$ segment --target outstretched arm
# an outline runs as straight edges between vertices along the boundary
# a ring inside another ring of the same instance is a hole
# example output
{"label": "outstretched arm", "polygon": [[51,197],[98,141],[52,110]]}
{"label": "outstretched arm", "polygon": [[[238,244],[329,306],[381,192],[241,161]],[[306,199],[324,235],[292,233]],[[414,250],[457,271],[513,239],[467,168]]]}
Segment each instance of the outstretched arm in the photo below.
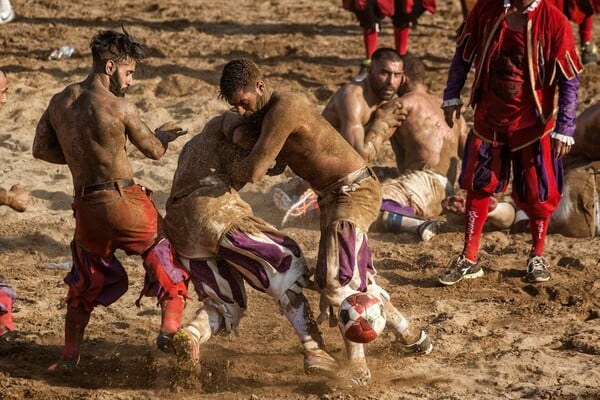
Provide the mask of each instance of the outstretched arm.
{"label": "outstretched arm", "polygon": [[174,140],[188,131],[180,128],[173,122],[169,122],[156,129],[154,134],[150,129],[141,119],[139,112],[132,104],[128,104],[124,106],[125,108],[125,123],[126,134],[134,146],[140,150],[146,157],[156,160],[160,159],[164,154],[168,147],[168,143]]}

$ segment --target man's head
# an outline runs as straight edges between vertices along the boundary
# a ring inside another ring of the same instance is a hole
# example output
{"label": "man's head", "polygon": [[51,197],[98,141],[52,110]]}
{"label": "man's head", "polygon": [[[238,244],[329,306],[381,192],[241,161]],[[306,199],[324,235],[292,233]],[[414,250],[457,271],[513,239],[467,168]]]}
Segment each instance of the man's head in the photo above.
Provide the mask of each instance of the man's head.
{"label": "man's head", "polygon": [[8,82],[7,78],[5,74],[1,69],[0,71],[0,107],[2,107],[7,101]]}
{"label": "man's head", "polygon": [[233,110],[244,116],[249,116],[262,108],[268,100],[267,95],[267,89],[261,73],[258,67],[252,60],[245,58],[229,61],[223,68],[220,80],[220,93],[219,97],[225,100],[232,106]]}
{"label": "man's head", "polygon": [[406,53],[402,58],[404,66],[404,70],[405,78],[404,82],[399,86],[398,94],[401,95],[405,93],[409,90],[415,85],[424,83],[425,73],[425,66],[419,57],[411,53]]}
{"label": "man's head", "polygon": [[371,59],[371,63],[367,79],[371,88],[378,98],[382,100],[389,100],[394,96],[398,88],[404,82],[404,74],[402,58],[396,50],[391,48],[380,48],[374,52]]}
{"label": "man's head", "polygon": [[92,52],[93,64],[95,72],[108,74],[110,78],[110,91],[117,96],[122,97],[133,81],[133,74],[135,71],[136,63],[140,62],[148,56],[150,50],[146,46],[138,42],[123,28],[123,33],[107,30],[98,32],[92,39],[90,43],[90,47]]}

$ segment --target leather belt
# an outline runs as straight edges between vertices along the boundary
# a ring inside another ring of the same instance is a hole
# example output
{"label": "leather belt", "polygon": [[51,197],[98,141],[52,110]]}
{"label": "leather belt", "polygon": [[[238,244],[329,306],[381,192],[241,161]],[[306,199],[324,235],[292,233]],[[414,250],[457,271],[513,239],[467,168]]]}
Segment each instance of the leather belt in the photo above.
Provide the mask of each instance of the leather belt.
{"label": "leather belt", "polygon": [[122,179],[124,180],[119,180],[98,184],[80,187],[75,189],[75,196],[83,196],[87,194],[103,190],[119,190],[119,188],[125,188],[134,185],[135,183],[133,179]]}

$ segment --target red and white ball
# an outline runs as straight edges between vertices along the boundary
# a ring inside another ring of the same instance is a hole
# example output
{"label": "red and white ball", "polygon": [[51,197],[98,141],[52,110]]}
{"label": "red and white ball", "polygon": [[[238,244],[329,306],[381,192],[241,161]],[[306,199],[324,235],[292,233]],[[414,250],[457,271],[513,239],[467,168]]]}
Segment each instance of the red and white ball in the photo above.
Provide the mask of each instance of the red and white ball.
{"label": "red and white ball", "polygon": [[386,323],[386,319],[383,307],[383,303],[376,297],[367,293],[354,293],[346,298],[340,305],[338,316],[338,321],[341,331],[345,338],[353,342],[360,343],[369,343],[376,339],[384,330]]}

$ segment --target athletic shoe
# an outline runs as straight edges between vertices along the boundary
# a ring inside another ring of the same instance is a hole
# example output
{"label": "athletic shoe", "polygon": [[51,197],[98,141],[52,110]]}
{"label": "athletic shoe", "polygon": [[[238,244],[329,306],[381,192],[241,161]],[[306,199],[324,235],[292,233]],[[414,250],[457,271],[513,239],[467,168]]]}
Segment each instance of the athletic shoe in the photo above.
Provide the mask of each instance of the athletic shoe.
{"label": "athletic shoe", "polygon": [[157,348],[161,351],[166,353],[173,354],[176,352],[173,346],[173,338],[174,334],[165,332],[161,330],[158,335],[156,341]]}
{"label": "athletic shoe", "polygon": [[314,348],[316,349],[303,350],[304,358],[304,370],[307,375],[316,375],[321,374],[324,372],[331,372],[337,369],[337,364],[336,360],[323,350],[318,348]]}
{"label": "athletic shoe", "polygon": [[371,63],[371,59],[365,59],[361,64],[359,72],[356,76],[352,78],[353,83],[354,82],[360,82],[367,78],[368,72],[368,70]]}
{"label": "athletic shoe", "polygon": [[592,64],[598,62],[597,48],[593,42],[585,42],[581,47],[581,60],[584,65]]}
{"label": "athletic shoe", "polygon": [[550,274],[548,270],[549,264],[545,258],[541,256],[534,255],[530,255],[527,261],[527,273],[525,278],[527,282],[534,283],[541,282],[545,282],[550,280]]}
{"label": "athletic shoe", "polygon": [[10,22],[14,20],[15,18],[15,14],[12,8],[11,8],[7,10],[2,10],[0,13],[0,24],[5,24]]}
{"label": "athletic shoe", "polygon": [[419,340],[413,344],[405,346],[409,351],[415,354],[420,355],[426,355],[430,353],[433,349],[433,345],[428,335],[422,330]]}
{"label": "athletic shoe", "polygon": [[69,376],[74,375],[77,370],[77,366],[79,361],[79,357],[65,360],[61,358],[58,362],[50,366],[47,370],[47,372],[55,374],[65,375]]}
{"label": "athletic shoe", "polygon": [[480,277],[484,275],[484,272],[478,262],[473,262],[469,260],[463,255],[459,255],[452,260],[449,265],[449,269],[441,275],[438,281],[444,285],[454,285],[463,279],[472,279]]}
{"label": "athletic shoe", "polygon": [[279,188],[275,188],[273,191],[273,201],[276,207],[281,211],[286,212],[290,209],[293,204],[293,200],[286,192]]}
{"label": "athletic shoe", "polygon": [[418,232],[420,236],[422,241],[428,241],[432,239],[436,235],[439,233],[443,225],[442,221],[436,221],[431,221],[425,222],[418,227]]}
{"label": "athletic shoe", "polygon": [[198,370],[200,366],[200,341],[198,337],[199,333],[193,326],[189,326],[181,329],[173,336],[173,344],[177,358],[179,368],[190,371]]}

